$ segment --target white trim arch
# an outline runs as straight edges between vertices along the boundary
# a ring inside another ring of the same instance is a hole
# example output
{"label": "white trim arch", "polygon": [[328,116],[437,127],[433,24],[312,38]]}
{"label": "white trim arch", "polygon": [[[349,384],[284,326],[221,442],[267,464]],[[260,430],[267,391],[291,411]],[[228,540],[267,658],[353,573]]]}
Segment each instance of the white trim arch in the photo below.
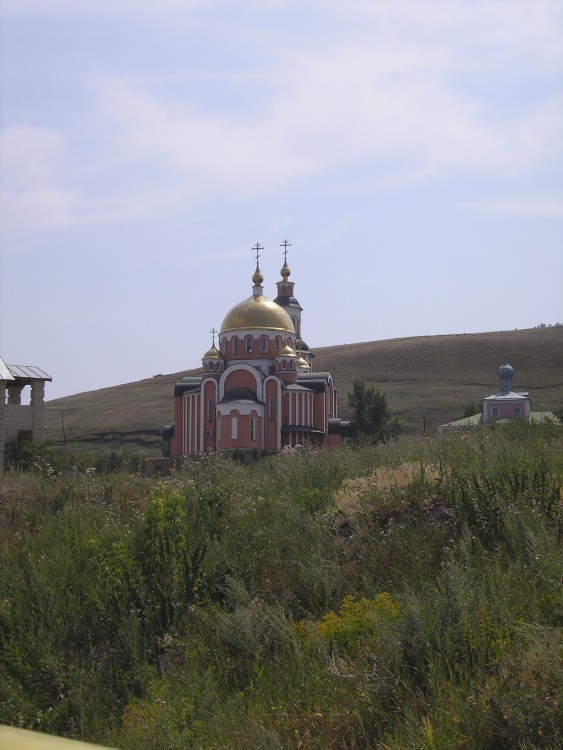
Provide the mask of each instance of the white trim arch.
{"label": "white trim arch", "polygon": [[243,370],[249,373],[254,377],[256,385],[256,393],[257,399],[261,402],[263,402],[263,386],[264,378],[263,374],[254,367],[243,362],[240,362],[225,369],[219,380],[219,384],[218,401],[222,401],[225,394],[225,380],[232,375],[238,370]]}

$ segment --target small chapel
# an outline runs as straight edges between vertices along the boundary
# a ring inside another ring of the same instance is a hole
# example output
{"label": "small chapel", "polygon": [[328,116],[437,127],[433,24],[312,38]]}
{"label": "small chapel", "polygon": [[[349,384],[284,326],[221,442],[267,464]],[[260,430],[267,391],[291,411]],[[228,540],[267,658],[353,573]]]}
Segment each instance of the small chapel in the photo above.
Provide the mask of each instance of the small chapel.
{"label": "small chapel", "polygon": [[530,397],[528,392],[513,392],[513,382],[516,370],[505,359],[498,369],[497,374],[499,386],[498,392],[482,399],[482,410],[477,414],[437,426],[439,434],[444,435],[455,429],[473,427],[494,423],[502,424],[514,420],[520,420],[532,423],[551,422],[559,424],[558,418],[550,411],[532,411]]}
{"label": "small chapel", "polygon": [[265,296],[259,261],[262,248],[257,242],[253,249],[256,254],[256,268],[252,278],[252,294],[229,310],[223,320],[216,340],[216,331],[212,330],[212,345],[202,358],[202,375],[185,377],[174,386],[174,423],[165,427],[163,434],[170,458],[188,457],[210,451],[247,457],[275,453],[289,446],[340,446],[350,424],[338,418],[338,396],[331,372],[313,372],[313,353],[302,337],[302,308],[294,295],[294,282],[290,280],[291,272],[287,262],[288,242],[283,242],[284,261],[277,284],[277,295],[273,301]]}

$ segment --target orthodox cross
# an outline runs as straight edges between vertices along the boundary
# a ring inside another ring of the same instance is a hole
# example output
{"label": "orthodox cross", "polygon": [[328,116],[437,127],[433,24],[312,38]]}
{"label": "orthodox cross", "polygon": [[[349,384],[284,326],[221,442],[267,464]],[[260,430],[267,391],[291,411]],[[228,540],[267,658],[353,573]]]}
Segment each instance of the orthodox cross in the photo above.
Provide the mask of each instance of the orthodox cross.
{"label": "orthodox cross", "polygon": [[256,259],[257,265],[259,260],[260,255],[259,251],[265,248],[262,246],[257,242],[252,248],[252,250],[256,252]]}
{"label": "orthodox cross", "polygon": [[215,345],[215,334],[217,333],[216,329],[212,328],[210,332],[212,335],[212,342],[213,348]]}
{"label": "orthodox cross", "polygon": [[279,245],[283,247],[284,247],[284,261],[287,262],[287,248],[290,247],[291,247],[291,243],[290,243],[286,240],[285,240]]}

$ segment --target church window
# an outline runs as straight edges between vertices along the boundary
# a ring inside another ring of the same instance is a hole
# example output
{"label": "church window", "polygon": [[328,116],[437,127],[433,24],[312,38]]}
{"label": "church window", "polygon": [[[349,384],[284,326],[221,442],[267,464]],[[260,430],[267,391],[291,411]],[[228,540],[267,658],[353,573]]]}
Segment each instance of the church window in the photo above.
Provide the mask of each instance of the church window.
{"label": "church window", "polygon": [[279,352],[281,344],[281,341],[279,337],[276,337],[275,342],[276,349],[276,353]]}
{"label": "church window", "polygon": [[232,349],[233,355],[236,355],[238,352],[238,339],[235,335],[232,340]]}
{"label": "church window", "polygon": [[231,439],[233,440],[237,440],[238,436],[238,421],[236,416],[233,416],[231,420]]}
{"label": "church window", "polygon": [[515,417],[519,418],[521,415],[521,408],[519,407],[515,407],[514,409],[514,413]]}
{"label": "church window", "polygon": [[256,439],[256,420],[253,416],[250,421],[250,437],[251,441],[255,441]]}
{"label": "church window", "polygon": [[505,391],[508,391],[509,387],[509,382],[508,380],[504,380],[504,385],[503,387]]}
{"label": "church window", "polygon": [[286,360],[282,360],[282,369],[286,370]]}
{"label": "church window", "polygon": [[208,399],[208,411],[207,420],[209,421],[213,421],[214,415],[214,403],[213,399]]}
{"label": "church window", "polygon": [[267,351],[267,338],[266,336],[262,336],[261,339],[261,351],[262,353],[266,353]]}
{"label": "church window", "polygon": [[269,403],[269,416],[270,420],[274,420],[276,416],[276,401],[275,397],[271,397]]}
{"label": "church window", "polygon": [[252,338],[251,336],[247,336],[246,341],[246,353],[251,353],[252,351]]}
{"label": "church window", "polygon": [[497,407],[493,407],[492,410],[492,417],[494,417],[498,418],[499,416],[499,408]]}

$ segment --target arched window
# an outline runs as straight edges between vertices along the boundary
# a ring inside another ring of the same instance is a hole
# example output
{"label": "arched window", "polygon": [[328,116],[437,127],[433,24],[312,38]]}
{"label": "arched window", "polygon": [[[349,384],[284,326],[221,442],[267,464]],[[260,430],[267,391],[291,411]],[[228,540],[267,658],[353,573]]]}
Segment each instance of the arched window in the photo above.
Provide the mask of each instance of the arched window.
{"label": "arched window", "polygon": [[256,439],[256,420],[253,416],[250,421],[250,437],[251,441],[255,441]]}
{"label": "arched window", "polygon": [[261,338],[261,353],[267,353],[267,338],[264,334]]}
{"label": "arched window", "polygon": [[275,420],[276,414],[276,401],[275,397],[271,397],[269,403],[269,416],[270,420]]}
{"label": "arched window", "polygon": [[281,340],[280,337],[276,337],[275,341],[276,353],[278,353],[280,349],[281,344]]}
{"label": "arched window", "polygon": [[213,399],[208,399],[208,409],[207,420],[209,421],[213,421],[214,415],[214,403]]}
{"label": "arched window", "polygon": [[238,339],[235,335],[232,340],[232,349],[233,355],[236,355],[238,352]]}
{"label": "arched window", "polygon": [[231,439],[233,440],[237,440],[238,436],[238,421],[236,416],[231,417]]}
{"label": "arched window", "polygon": [[282,369],[286,370],[286,360],[282,360]]}
{"label": "arched window", "polygon": [[251,353],[252,351],[252,342],[253,344],[252,338],[251,336],[247,336],[246,341],[246,353]]}

